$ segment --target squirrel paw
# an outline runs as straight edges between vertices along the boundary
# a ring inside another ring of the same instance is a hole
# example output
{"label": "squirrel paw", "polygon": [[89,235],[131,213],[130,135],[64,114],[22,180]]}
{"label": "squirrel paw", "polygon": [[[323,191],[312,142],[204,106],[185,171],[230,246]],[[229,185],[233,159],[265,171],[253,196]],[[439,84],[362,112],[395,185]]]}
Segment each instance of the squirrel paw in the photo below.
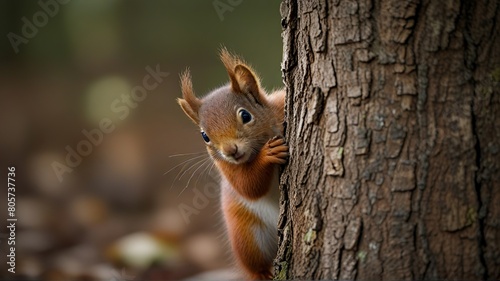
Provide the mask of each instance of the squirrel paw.
{"label": "squirrel paw", "polygon": [[288,147],[285,143],[284,139],[282,137],[276,136],[275,136],[267,142],[265,146],[266,154],[266,159],[270,162],[276,164],[282,164],[286,163],[289,155],[288,151]]}

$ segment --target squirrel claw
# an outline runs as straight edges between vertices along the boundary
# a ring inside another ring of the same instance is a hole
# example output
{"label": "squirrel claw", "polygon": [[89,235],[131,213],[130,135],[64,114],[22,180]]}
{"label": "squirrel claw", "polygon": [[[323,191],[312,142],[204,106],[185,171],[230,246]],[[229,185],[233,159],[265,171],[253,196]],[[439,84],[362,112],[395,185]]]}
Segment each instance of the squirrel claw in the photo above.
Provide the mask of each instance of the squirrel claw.
{"label": "squirrel claw", "polygon": [[285,143],[284,139],[283,138],[279,136],[275,136],[267,142],[266,146],[266,150],[267,150],[266,156],[271,163],[279,164],[283,164],[286,163],[289,155],[288,152],[288,147]]}

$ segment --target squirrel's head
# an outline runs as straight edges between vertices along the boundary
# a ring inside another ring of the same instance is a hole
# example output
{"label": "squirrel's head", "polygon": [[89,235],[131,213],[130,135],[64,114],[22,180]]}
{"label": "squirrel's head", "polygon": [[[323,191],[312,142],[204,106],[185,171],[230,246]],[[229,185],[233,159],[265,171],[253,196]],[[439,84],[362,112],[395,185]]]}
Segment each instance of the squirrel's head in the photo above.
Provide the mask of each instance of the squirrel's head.
{"label": "squirrel's head", "polygon": [[261,88],[258,77],[250,67],[237,57],[229,53],[226,49],[222,49],[220,56],[230,78],[230,83],[211,92],[202,99],[197,98],[193,92],[190,74],[187,70],[181,76],[181,85],[183,97],[178,99],[179,104],[185,113],[201,130],[201,135],[211,156],[216,160],[221,160],[236,164],[241,164],[251,161],[261,149],[267,140],[278,134],[275,129],[278,122],[271,108],[268,103],[264,92]]}

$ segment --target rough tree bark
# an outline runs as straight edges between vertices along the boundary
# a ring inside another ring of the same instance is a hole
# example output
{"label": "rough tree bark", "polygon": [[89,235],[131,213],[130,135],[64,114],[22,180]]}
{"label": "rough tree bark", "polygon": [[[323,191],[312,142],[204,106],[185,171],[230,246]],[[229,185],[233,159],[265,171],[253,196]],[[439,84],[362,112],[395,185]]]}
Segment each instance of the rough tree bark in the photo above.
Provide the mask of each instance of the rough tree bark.
{"label": "rough tree bark", "polygon": [[286,137],[290,145],[291,158],[281,178],[282,190],[278,256],[274,262],[277,279],[354,279],[377,280],[430,279],[500,279],[500,48],[500,2],[496,0],[461,1],[457,0],[329,0],[303,1],[285,0],[281,7],[284,43],[283,74],[287,89]]}

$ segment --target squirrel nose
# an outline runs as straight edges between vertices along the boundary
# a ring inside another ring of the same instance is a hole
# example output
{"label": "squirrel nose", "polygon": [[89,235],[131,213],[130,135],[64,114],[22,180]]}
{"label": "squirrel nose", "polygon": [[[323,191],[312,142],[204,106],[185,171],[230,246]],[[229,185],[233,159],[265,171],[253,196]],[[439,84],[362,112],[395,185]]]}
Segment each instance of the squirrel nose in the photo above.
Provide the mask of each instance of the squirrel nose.
{"label": "squirrel nose", "polygon": [[222,150],[225,155],[232,156],[234,157],[237,153],[238,152],[238,148],[236,144],[226,144],[222,146]]}

